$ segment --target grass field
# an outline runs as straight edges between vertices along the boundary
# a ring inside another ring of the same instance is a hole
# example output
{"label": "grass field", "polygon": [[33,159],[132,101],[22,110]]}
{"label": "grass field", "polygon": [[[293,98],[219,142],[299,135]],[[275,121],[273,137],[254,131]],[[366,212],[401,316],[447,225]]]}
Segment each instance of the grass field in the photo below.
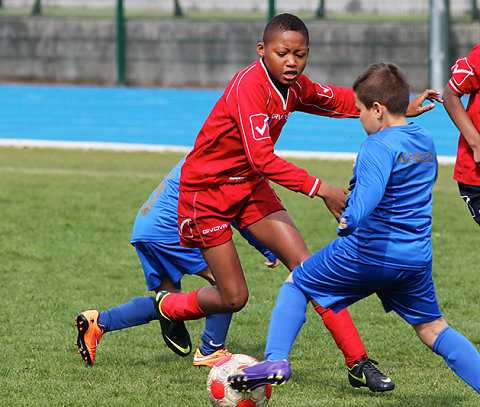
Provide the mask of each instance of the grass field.
{"label": "grass field", "polygon": [[[208,370],[193,367],[191,357],[180,358],[165,347],[157,322],[134,328],[105,334],[99,346],[94,367],[86,367],[76,352],[74,318],[81,311],[92,308],[104,310],[139,296],[147,295],[142,271],[134,250],[129,243],[132,224],[138,209],[180,156],[174,153],[162,153],[0,148],[0,406],[122,406],[200,407],[209,405],[205,384]],[[308,319],[295,344],[291,356],[293,375],[291,381],[273,392],[270,407],[365,406],[479,406],[479,396],[447,367],[443,360],[420,343],[409,326],[395,314],[385,314],[377,298],[371,297],[352,306],[350,310],[371,357],[380,361],[380,368],[396,382],[397,388],[389,394],[374,394],[365,389],[355,390],[349,386],[342,356],[316,314],[309,308]],[[480,348],[479,260],[480,232],[464,208],[451,175],[452,167],[442,165],[435,189],[433,238],[434,250],[434,273],[440,305],[448,321]],[[262,358],[269,317],[279,288],[287,273],[283,266],[273,270],[264,269],[262,256],[237,238],[250,289],[250,299],[244,310],[234,316],[228,339],[229,350]],[[318,199],[312,200],[278,187],[278,192],[313,252],[335,237],[335,222]],[[294,160],[300,165],[334,185],[346,185],[351,173],[352,162],[343,161]],[[194,346],[199,346],[204,321],[188,322]],[[201,286],[197,277],[185,277],[184,288],[190,290]]]}

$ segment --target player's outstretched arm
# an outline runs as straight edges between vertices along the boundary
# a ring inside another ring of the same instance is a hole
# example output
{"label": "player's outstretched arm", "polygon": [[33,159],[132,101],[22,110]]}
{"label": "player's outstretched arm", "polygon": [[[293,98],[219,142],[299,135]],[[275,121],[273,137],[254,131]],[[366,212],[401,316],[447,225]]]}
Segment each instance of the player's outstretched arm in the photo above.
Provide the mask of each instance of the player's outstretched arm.
{"label": "player's outstretched arm", "polygon": [[432,103],[422,106],[426,99],[432,102],[436,101],[440,103],[444,103],[438,91],[431,89],[425,89],[422,93],[415,96],[410,102],[407,109],[406,116],[409,117],[415,117],[420,115],[434,108],[436,104]]}
{"label": "player's outstretched arm", "polygon": [[444,104],[445,108],[451,119],[463,136],[472,150],[475,164],[480,168],[480,134],[467,114],[461,100],[461,96],[455,93],[447,83],[443,94]]}
{"label": "player's outstretched arm", "polygon": [[318,191],[317,192],[317,196],[321,197],[324,201],[326,206],[335,217],[338,220],[341,214],[344,212],[345,208],[346,195],[349,191],[345,189],[334,187],[322,182]]}

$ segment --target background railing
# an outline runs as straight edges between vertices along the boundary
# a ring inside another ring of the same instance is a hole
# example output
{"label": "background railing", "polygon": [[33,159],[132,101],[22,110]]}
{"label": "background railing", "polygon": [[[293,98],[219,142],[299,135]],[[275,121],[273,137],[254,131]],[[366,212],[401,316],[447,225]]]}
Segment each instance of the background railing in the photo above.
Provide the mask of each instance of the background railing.
{"label": "background railing", "polygon": [[477,0],[303,0],[244,0],[240,1],[186,0],[0,0],[0,80],[25,80],[57,82],[183,86],[224,86],[233,73],[256,58],[255,45],[260,40],[265,22],[276,13],[293,12],[305,20],[311,32],[311,54],[307,71],[329,83],[349,85],[357,73],[370,63],[385,60],[396,62],[405,69],[414,87],[441,87],[452,63],[458,56],[464,55],[480,41],[480,24]]}
{"label": "background railing", "polygon": [[[269,14],[272,10],[276,13],[287,11],[311,18],[343,18],[353,15],[355,19],[360,18],[389,18],[410,20],[428,17],[432,1],[426,0],[296,0],[225,0],[221,1],[215,0],[130,0],[124,2],[126,17],[132,17],[151,16],[156,17],[165,17],[172,16],[190,18],[198,17],[211,18],[235,18],[270,19]],[[36,14],[41,15],[60,15],[64,14],[80,16],[101,16],[112,15],[115,11],[115,0],[0,0],[0,7],[9,14],[22,15]],[[456,19],[466,20],[479,18],[479,0],[448,0],[452,16]]]}

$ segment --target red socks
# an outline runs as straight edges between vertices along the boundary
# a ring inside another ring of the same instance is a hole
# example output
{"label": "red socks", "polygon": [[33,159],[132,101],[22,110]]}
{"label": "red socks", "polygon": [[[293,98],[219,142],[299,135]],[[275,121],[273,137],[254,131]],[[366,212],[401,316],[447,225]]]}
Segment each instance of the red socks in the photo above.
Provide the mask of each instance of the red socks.
{"label": "red socks", "polygon": [[353,367],[355,361],[362,359],[363,356],[367,357],[367,353],[349,313],[346,308],[335,314],[331,309],[325,309],[319,305],[315,307],[316,312],[321,316],[325,325],[332,335],[339,349],[343,352],[346,363],[349,368]]}
{"label": "red socks", "polygon": [[200,289],[187,293],[171,293],[165,296],[161,303],[161,311],[167,316],[176,321],[195,320],[207,316],[207,314],[203,312],[198,304],[197,296]]}
{"label": "red socks", "polygon": [[[339,349],[343,352],[346,363],[349,368],[353,367],[355,361],[359,360],[367,356],[365,348],[360,338],[357,330],[346,308],[335,314],[331,309],[325,309],[319,305],[315,307],[316,312],[321,316],[325,325],[332,335]],[[198,305],[197,297],[199,289],[188,293],[172,293],[164,297],[161,303],[161,309],[164,314],[172,319],[177,321],[194,320],[202,318],[208,315]]]}

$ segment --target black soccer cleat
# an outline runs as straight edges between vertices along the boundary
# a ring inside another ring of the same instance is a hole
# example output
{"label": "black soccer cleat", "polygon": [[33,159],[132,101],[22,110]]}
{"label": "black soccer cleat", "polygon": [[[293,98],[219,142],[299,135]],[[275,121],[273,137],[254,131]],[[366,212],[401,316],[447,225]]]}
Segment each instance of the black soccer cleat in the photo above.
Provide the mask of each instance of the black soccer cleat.
{"label": "black soccer cleat", "polygon": [[163,314],[161,310],[161,304],[164,298],[171,293],[165,291],[161,291],[156,294],[154,300],[155,308],[161,327],[163,339],[168,347],[175,353],[180,356],[184,357],[190,354],[192,349],[190,336],[183,321],[181,322],[172,320]]}
{"label": "black soccer cleat", "polygon": [[381,392],[390,391],[395,388],[395,384],[389,377],[382,373],[379,369],[374,366],[379,364],[374,360],[365,357],[355,362],[352,368],[348,370],[348,378],[351,385],[356,388],[367,387],[373,392]]}

